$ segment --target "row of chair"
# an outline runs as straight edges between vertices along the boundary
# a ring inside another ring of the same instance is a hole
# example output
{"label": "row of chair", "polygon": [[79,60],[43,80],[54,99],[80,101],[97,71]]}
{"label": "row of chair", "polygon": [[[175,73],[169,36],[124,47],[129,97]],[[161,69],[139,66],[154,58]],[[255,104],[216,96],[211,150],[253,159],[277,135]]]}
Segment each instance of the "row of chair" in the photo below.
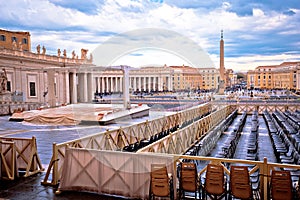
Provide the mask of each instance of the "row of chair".
{"label": "row of chair", "polygon": [[123,146],[123,151],[134,152],[135,152],[141,148],[142,148],[156,141],[157,141],[162,138],[177,130],[177,127],[172,127],[171,129],[163,131],[154,135],[153,135],[148,139],[143,139],[138,142],[132,143],[124,147]]}
{"label": "row of chair", "polygon": [[283,114],[287,117],[287,121],[292,125],[294,129],[299,130],[300,126],[300,115],[296,115],[295,113],[288,110],[286,110]]}
{"label": "row of chair", "polygon": [[295,149],[293,144],[289,139],[277,122],[276,120],[272,119],[272,116],[266,111],[265,110],[264,114],[267,124],[273,147],[274,151],[275,156],[276,154],[277,161],[282,163],[289,164],[298,164],[300,163],[300,159],[299,152]]}
{"label": "row of chair", "polygon": [[[230,132],[229,132],[225,142],[223,144],[219,152],[217,152],[216,157],[223,158],[233,158],[241,133],[243,127],[245,123],[247,115],[246,112],[244,112],[239,120],[234,124],[232,124],[233,120],[237,115],[238,114],[233,115],[232,118],[230,128]],[[228,132],[228,129],[227,130]]]}
{"label": "row of chair", "polygon": [[[240,199],[256,199],[252,186],[250,178],[249,170],[247,166],[236,166],[232,165],[230,168],[229,180],[224,172],[224,167],[221,165],[209,163],[206,167],[206,173],[203,182],[199,173],[198,175],[196,164],[192,162],[181,162],[180,167],[179,182],[178,195],[179,199],[191,198],[198,199],[217,199],[226,198],[233,199],[231,198]],[[154,197],[169,197],[173,200],[174,196],[172,177],[168,175],[166,166],[156,165],[152,165],[150,189],[150,200]],[[268,189],[269,199],[286,199],[288,200],[293,199],[293,187],[290,172],[288,171],[273,170],[271,174],[271,180]]]}
{"label": "row of chair", "polygon": [[254,111],[251,117],[251,128],[250,133],[248,138],[247,147],[247,151],[246,160],[257,160],[258,158],[258,130],[259,126],[258,117],[258,112],[256,111]]}
{"label": "row of chair", "polygon": [[289,123],[288,124],[287,118],[289,117],[287,117],[280,111],[277,110],[272,114],[280,126],[286,134],[295,134],[297,132],[295,128]]}
{"label": "row of chair", "polygon": [[[199,154],[199,152],[203,146],[203,142],[202,140],[198,140],[183,154],[185,155],[194,156],[198,156]],[[232,122],[237,115],[237,110],[236,110],[228,116],[225,120],[224,125],[224,129],[225,131]],[[201,162],[197,160],[184,159],[183,161],[185,162],[189,162],[192,161],[196,163]],[[237,129],[239,129],[238,127]]]}

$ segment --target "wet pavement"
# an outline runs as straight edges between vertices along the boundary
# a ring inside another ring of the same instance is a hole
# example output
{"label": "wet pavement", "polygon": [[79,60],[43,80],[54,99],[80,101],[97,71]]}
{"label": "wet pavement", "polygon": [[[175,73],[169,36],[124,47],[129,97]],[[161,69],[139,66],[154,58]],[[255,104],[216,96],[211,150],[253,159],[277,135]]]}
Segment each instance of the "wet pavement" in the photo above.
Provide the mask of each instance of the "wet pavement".
{"label": "wet pavement", "polygon": [[[0,116],[0,137],[30,137],[35,136],[37,140],[38,153],[45,171],[41,173],[25,178],[21,176],[14,181],[6,181],[4,180],[0,181],[0,199],[10,199],[23,200],[34,199],[38,200],[43,199],[55,199],[59,200],[70,199],[92,199],[123,199],[120,197],[105,196],[88,192],[63,192],[59,195],[55,195],[56,187],[40,185],[44,178],[47,167],[52,156],[52,146],[53,142],[60,143],[79,138],[86,135],[93,134],[104,131],[107,129],[113,129],[128,125],[149,119],[149,117],[145,117],[140,119],[126,121],[106,126],[93,125],[91,126],[84,125],[68,126],[35,126],[18,122],[14,122],[8,121],[8,116]],[[259,156],[259,161],[264,157],[268,157],[268,161],[275,162],[275,156],[270,153],[271,144],[263,117],[259,115],[259,147],[260,151]],[[242,142],[247,142],[247,133],[251,127],[250,120],[251,122],[251,115],[248,115],[246,121],[240,140],[241,143],[237,146],[235,158],[243,159],[245,152],[245,146]],[[210,156],[214,156],[219,150],[218,147],[222,146],[222,144],[226,139],[226,134],[223,134],[220,138],[216,147],[212,152]],[[238,120],[238,116],[234,121],[234,122]]]}
{"label": "wet pavement", "polygon": [[38,153],[45,172],[24,178],[21,173],[19,177],[14,181],[0,180],[0,199],[8,199],[23,200],[34,199],[38,200],[45,199],[55,199],[59,200],[70,199],[92,199],[120,199],[120,197],[104,196],[97,194],[82,192],[64,192],[59,195],[55,195],[56,187],[41,185],[52,156],[52,148],[53,142],[57,143],[61,143],[85,136],[102,132],[108,129],[116,129],[122,126],[128,126],[149,119],[158,118],[161,114],[165,115],[166,113],[153,112],[148,116],[137,119],[130,119],[118,123],[105,126],[95,125],[85,125],[63,126],[54,126],[40,125],[38,126],[21,122],[17,122],[9,121],[9,116],[0,116],[0,137],[29,138],[36,136]]}

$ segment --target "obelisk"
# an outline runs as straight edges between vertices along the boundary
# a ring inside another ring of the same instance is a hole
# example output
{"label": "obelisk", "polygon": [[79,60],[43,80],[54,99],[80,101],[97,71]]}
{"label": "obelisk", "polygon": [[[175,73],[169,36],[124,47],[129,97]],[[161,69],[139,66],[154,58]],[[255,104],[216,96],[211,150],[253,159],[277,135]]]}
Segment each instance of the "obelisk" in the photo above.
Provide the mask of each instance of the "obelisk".
{"label": "obelisk", "polygon": [[225,94],[224,93],[225,85],[225,75],[224,58],[224,47],[223,34],[223,30],[221,30],[221,34],[220,47],[220,70],[219,68],[220,76],[219,89],[218,93],[221,95]]}

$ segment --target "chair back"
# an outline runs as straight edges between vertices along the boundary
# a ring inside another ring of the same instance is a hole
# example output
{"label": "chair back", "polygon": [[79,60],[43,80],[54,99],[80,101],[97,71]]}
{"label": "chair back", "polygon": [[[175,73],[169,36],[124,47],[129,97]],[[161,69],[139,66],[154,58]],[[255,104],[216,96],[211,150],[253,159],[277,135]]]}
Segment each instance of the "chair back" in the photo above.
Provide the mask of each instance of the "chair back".
{"label": "chair back", "polygon": [[273,200],[289,200],[293,198],[292,188],[292,184],[290,171],[281,171],[273,170],[271,176],[271,195]]}
{"label": "chair back", "polygon": [[164,197],[169,196],[170,192],[169,185],[169,179],[167,171],[166,165],[162,164],[152,164],[151,167],[151,193],[156,196],[160,197]]}
{"label": "chair back", "polygon": [[205,185],[205,189],[207,193],[215,195],[221,195],[225,192],[224,183],[224,170],[222,166],[221,165],[209,164],[208,163],[207,167]]}
{"label": "chair back", "polygon": [[232,194],[235,198],[244,199],[251,199],[252,197],[252,187],[250,183],[250,176],[248,171],[248,167],[244,166],[231,166],[230,173],[230,181],[229,186],[230,184],[230,188],[231,196]]}
{"label": "chair back", "polygon": [[181,165],[181,172],[180,181],[181,189],[183,189],[185,191],[193,192],[197,191],[197,173],[196,164],[194,163],[187,163],[183,162]]}

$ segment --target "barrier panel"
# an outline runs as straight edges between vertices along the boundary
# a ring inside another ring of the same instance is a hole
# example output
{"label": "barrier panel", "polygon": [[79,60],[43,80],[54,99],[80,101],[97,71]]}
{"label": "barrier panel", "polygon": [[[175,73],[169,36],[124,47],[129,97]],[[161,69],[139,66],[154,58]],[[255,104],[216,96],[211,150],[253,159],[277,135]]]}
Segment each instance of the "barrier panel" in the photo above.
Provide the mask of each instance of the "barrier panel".
{"label": "barrier panel", "polygon": [[[62,176],[60,182],[58,193],[63,190],[90,191],[99,193],[119,195],[128,197],[144,199],[148,198],[149,194],[151,163],[166,164],[168,173],[173,175],[173,189],[176,185],[176,172],[174,169],[174,163],[173,156],[152,154],[138,154],[126,152],[106,151],[102,151],[87,149],[81,149],[71,148],[66,150],[65,160],[63,166]],[[173,190],[175,196],[177,190]]]}
{"label": "barrier panel", "polygon": [[[61,179],[57,194],[64,190],[83,191],[92,191],[101,194],[119,195],[127,197],[135,198],[148,199],[149,190],[150,168],[152,163],[162,163],[168,165],[168,172],[172,174],[174,180],[173,185],[175,195],[179,186],[176,180],[176,173],[178,164],[182,159],[186,159],[194,161],[198,161],[217,164],[223,166],[225,174],[229,177],[230,175],[229,165],[244,165],[248,166],[250,176],[258,176],[257,188],[255,192],[255,199],[270,199],[269,192],[270,179],[272,170],[284,169],[287,170],[300,170],[300,165],[292,165],[272,163],[268,163],[267,158],[262,161],[253,161],[234,159],[215,158],[211,157],[192,156],[169,154],[135,153],[129,153],[83,149],[71,148],[67,150],[65,161],[63,167],[63,175]],[[206,164],[202,169],[198,170],[198,175],[201,176],[202,184],[205,178]],[[178,198],[176,194],[174,199]],[[226,183],[229,183],[229,178]]]}
{"label": "barrier panel", "polygon": [[1,155],[0,159],[1,163],[0,170],[0,178],[3,179],[14,180],[18,175],[16,167],[17,163],[16,162],[16,151],[15,142],[3,141],[0,140],[0,155]]}
{"label": "barrier panel", "polygon": [[295,110],[300,110],[300,104],[296,101],[289,101],[283,102],[285,101],[281,100],[277,102],[275,100],[271,101],[257,101],[257,102],[248,100],[250,101],[242,100],[244,101],[214,101],[212,107],[217,107],[221,105],[236,105],[238,108],[238,112],[240,113],[247,112],[247,114],[250,114],[257,110],[258,114],[262,114],[265,110],[269,112],[275,112],[275,110],[280,110],[278,111],[284,112],[285,110],[289,110],[293,112],[297,111]]}
{"label": "barrier panel", "polygon": [[[192,121],[196,118],[198,118],[208,114],[211,110],[211,104],[207,103],[202,105],[162,117],[157,119],[149,120],[145,122],[125,127],[120,127],[119,129],[111,130],[84,137],[74,140],[59,144],[53,144],[53,154],[47,170],[46,175],[42,184],[47,185],[57,185],[60,178],[61,174],[62,165],[64,161],[65,153],[67,146],[72,147],[81,148],[85,148],[101,150],[110,150],[117,151],[121,150],[125,146],[134,143],[159,133],[170,129],[174,127],[178,127],[185,122]],[[48,182],[51,171],[52,169],[52,181]]]}
{"label": "barrier panel", "polygon": [[15,155],[16,169],[19,171],[25,171],[25,173],[24,177],[26,177],[35,174],[44,170],[41,163],[37,150],[36,139],[35,137],[29,138],[7,138],[2,137],[1,136],[0,141],[5,142],[10,142],[14,143],[15,151],[16,157]]}

